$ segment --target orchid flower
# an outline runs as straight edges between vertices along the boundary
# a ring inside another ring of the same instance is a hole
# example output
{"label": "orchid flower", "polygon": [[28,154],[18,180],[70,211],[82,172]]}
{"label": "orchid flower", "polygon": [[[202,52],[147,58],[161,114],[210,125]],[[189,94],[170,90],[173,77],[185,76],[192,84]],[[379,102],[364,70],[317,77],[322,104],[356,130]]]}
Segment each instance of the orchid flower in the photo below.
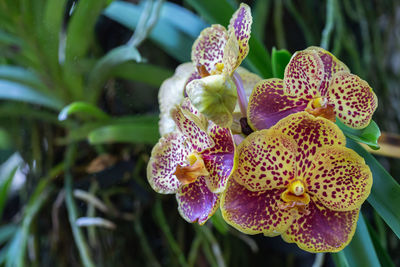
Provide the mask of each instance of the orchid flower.
{"label": "orchid flower", "polygon": [[248,44],[250,37],[252,18],[249,7],[245,4],[241,4],[239,8],[233,15],[227,31],[223,26],[216,24],[203,30],[198,38],[193,45],[192,52],[192,60],[198,71],[188,80],[193,80],[187,85],[186,92],[195,107],[209,119],[222,127],[229,127],[232,123],[232,114],[237,103],[238,93],[239,91],[239,103],[245,102],[245,94],[240,75],[234,73],[249,52],[249,48]]}
{"label": "orchid flower", "polygon": [[221,199],[221,210],[225,221],[246,234],[255,234],[262,233],[267,236],[281,235],[286,242],[294,242],[302,249],[312,252],[338,252],[350,242],[354,234],[361,204],[365,201],[370,192],[372,184],[372,175],[370,169],[356,152],[345,147],[346,139],[340,129],[330,120],[312,115],[307,112],[299,112],[288,116],[269,129],[261,130],[250,134],[238,147],[238,165]]}
{"label": "orchid flower", "polygon": [[311,47],[302,51],[296,52],[291,59],[285,70],[284,79],[269,79],[261,81],[256,85],[250,98],[247,113],[249,125],[255,130],[268,129],[280,120],[290,114],[302,111],[306,111],[316,116],[321,116],[333,121],[337,118],[346,125],[355,129],[365,128],[369,123],[374,112],[378,105],[376,96],[368,83],[350,72],[347,66],[326,50],[318,47]]}
{"label": "orchid flower", "polygon": [[147,177],[150,184],[155,191],[165,194],[176,194],[179,212],[183,218],[189,222],[198,222],[201,226],[210,218],[219,206],[220,193],[225,190],[229,178],[235,167],[235,147],[230,129],[220,127],[209,121],[192,106],[189,100],[185,99],[181,105],[173,109],[171,115],[174,120],[179,131],[165,134],[154,147],[147,168]]}

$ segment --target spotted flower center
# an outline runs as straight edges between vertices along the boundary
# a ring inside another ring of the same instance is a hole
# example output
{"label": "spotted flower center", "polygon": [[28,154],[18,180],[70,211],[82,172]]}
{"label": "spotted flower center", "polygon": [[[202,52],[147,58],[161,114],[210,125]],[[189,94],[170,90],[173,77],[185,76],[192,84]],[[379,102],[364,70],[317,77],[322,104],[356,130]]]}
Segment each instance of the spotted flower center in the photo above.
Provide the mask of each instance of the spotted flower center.
{"label": "spotted flower center", "polygon": [[186,161],[187,165],[183,166],[179,164],[177,165],[176,170],[174,174],[182,184],[188,184],[192,183],[196,181],[198,177],[202,176],[206,176],[210,175],[206,168],[203,160],[201,156],[201,155],[198,154],[194,152],[187,157]]}
{"label": "spotted flower center", "polygon": [[291,181],[286,190],[281,194],[281,198],[285,203],[280,206],[281,209],[285,209],[296,208],[303,212],[307,212],[305,209],[306,205],[310,202],[310,197],[308,193],[306,192],[306,188],[303,181],[299,179],[298,179]]}
{"label": "spotted flower center", "polygon": [[310,101],[307,106],[306,111],[315,116],[320,116],[335,122],[336,120],[336,116],[334,110],[334,105],[330,103],[326,97],[317,97],[310,100]]}

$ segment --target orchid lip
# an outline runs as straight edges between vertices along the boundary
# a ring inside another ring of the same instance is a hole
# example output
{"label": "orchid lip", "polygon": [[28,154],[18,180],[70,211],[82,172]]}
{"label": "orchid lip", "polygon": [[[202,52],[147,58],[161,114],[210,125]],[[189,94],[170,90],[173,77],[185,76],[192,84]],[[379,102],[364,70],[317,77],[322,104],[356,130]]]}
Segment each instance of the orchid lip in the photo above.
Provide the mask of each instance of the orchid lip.
{"label": "orchid lip", "polygon": [[291,181],[286,190],[281,194],[281,199],[286,203],[280,205],[280,209],[287,209],[296,208],[300,211],[304,213],[307,213],[306,207],[310,201],[310,197],[308,193],[306,191],[306,187],[302,179],[296,179],[292,181]]}
{"label": "orchid lip", "polygon": [[209,173],[206,168],[204,162],[202,158],[198,153],[194,152],[187,157],[187,166],[182,166],[178,164],[174,173],[173,173],[182,184],[189,184],[194,182],[201,176],[209,176]]}

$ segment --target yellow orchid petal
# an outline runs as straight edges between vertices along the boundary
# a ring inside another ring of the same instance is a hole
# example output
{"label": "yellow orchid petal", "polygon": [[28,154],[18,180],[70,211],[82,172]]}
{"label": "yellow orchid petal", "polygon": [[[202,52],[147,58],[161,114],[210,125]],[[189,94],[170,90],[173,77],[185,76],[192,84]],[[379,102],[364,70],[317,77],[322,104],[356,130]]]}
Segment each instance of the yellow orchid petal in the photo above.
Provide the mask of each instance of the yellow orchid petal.
{"label": "yellow orchid petal", "polygon": [[323,205],[331,210],[340,211],[348,211],[356,209],[365,201],[370,193],[372,185],[372,174],[369,168],[365,163],[364,159],[354,151],[345,147],[336,145],[336,146],[323,147],[318,149],[311,166],[307,173],[305,181],[308,185],[309,192],[317,198]]}

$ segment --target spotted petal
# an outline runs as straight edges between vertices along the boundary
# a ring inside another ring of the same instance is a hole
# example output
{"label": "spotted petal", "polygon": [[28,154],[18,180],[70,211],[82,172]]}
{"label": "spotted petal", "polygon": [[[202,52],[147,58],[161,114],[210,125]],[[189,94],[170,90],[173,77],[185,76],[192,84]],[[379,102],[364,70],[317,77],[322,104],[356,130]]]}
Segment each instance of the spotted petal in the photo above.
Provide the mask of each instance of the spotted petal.
{"label": "spotted petal", "polygon": [[157,144],[153,148],[147,168],[147,179],[152,188],[157,192],[167,194],[176,193],[176,192],[181,184],[177,178],[173,173],[176,171],[176,167],[178,164],[183,165],[187,157],[192,150],[191,145],[187,142],[187,138],[179,132],[173,132],[175,133],[170,133],[161,138]]}
{"label": "spotted petal", "polygon": [[204,161],[207,170],[211,175],[205,179],[210,190],[215,193],[220,193],[224,191],[228,180],[236,166],[235,147],[233,136],[231,132],[228,128],[222,128],[212,123],[209,130],[209,134],[212,138],[215,144],[212,148],[207,149],[202,153],[202,157]]}
{"label": "spotted petal", "polygon": [[188,111],[177,106],[176,108],[172,110],[171,114],[178,128],[184,136],[188,138],[188,142],[190,142],[193,147],[197,152],[201,152],[207,148],[211,147],[215,144],[209,136],[208,136],[206,127],[200,119],[192,113],[188,112]]}
{"label": "spotted petal", "polygon": [[351,211],[333,211],[326,208],[320,203],[312,200],[308,206],[310,213],[307,215],[303,213],[301,217],[297,218],[289,228],[282,236],[285,241],[290,243],[294,242],[302,249],[311,252],[337,252],[343,249],[351,240],[355,231],[359,213],[359,208]]}
{"label": "spotted petal", "polygon": [[249,51],[249,45],[248,45],[250,37],[252,20],[251,11],[249,6],[243,3],[242,3],[237,11],[233,14],[228,27],[228,33],[234,32],[236,37],[239,44],[239,53],[236,64],[235,69],[238,67],[247,55]]}
{"label": "spotted petal", "polygon": [[335,107],[335,112],[338,119],[348,126],[357,129],[365,128],[369,123],[374,112],[378,104],[377,97],[368,83],[357,76],[346,72],[338,72],[333,77],[328,90],[328,96],[330,101],[334,103]]}
{"label": "spotted petal", "polygon": [[315,117],[306,112],[300,112],[288,116],[280,121],[273,127],[271,129],[281,132],[291,138],[297,145],[297,151],[295,160],[297,173],[295,174],[299,177],[303,177],[306,169],[310,167],[314,156],[319,148],[325,146],[340,145],[344,146],[346,142],[345,136],[339,128],[332,122],[326,119],[319,117]]}
{"label": "spotted petal", "polygon": [[307,47],[306,51],[312,51],[316,52],[322,61],[324,66],[324,78],[319,90],[322,96],[326,96],[327,90],[331,79],[334,74],[341,71],[350,72],[350,71],[346,65],[332,54],[326,50],[320,47],[312,46],[308,48]]}
{"label": "spotted petal", "polygon": [[319,89],[324,78],[324,66],[322,61],[318,54],[313,51],[304,50],[295,53],[288,64],[285,69],[284,81],[285,91],[290,94],[298,96],[304,96],[310,99],[317,96],[317,97],[321,96],[319,92]]}
{"label": "spotted petal", "polygon": [[222,62],[225,44],[228,39],[228,34],[226,29],[222,26],[218,24],[215,24],[203,30],[200,35],[193,44],[191,58],[195,66],[203,65],[209,73],[214,69],[216,64]]}
{"label": "spotted petal", "polygon": [[277,131],[267,130],[263,130],[252,133],[238,146],[238,167],[235,176],[236,181],[244,186],[251,191],[256,191],[273,189],[278,188],[283,188],[288,185],[290,179],[294,177],[294,173],[295,155],[297,148],[296,144],[288,137]]}
{"label": "spotted petal", "polygon": [[297,215],[297,209],[286,210],[280,209],[279,206],[282,202],[280,196],[284,189],[277,189],[265,191],[253,192],[248,190],[233,179],[229,180],[227,189],[222,195],[220,208],[225,221],[240,231],[249,234],[254,234],[263,233],[267,236],[276,236],[286,231]]}
{"label": "spotted petal", "polygon": [[208,188],[205,181],[204,177],[200,177],[193,183],[188,184],[180,187],[178,193],[177,191],[176,197],[178,204],[178,210],[182,217],[187,221],[191,223],[197,222],[202,225],[214,214],[217,209],[219,205],[219,195],[211,192]]}
{"label": "spotted petal", "polygon": [[239,55],[239,43],[235,36],[234,32],[230,32],[228,41],[227,41],[225,46],[224,49],[224,53],[222,62],[224,65],[223,72],[227,75],[232,75],[235,70],[238,66],[237,64],[237,60]]}
{"label": "spotted petal", "polygon": [[247,113],[248,121],[251,127],[255,130],[268,129],[287,116],[293,113],[304,111],[308,104],[309,100],[304,97],[299,97],[290,95],[284,92],[283,85],[283,81],[280,79],[268,79],[260,82],[256,85],[250,97]]}
{"label": "spotted petal", "polygon": [[158,98],[160,106],[160,113],[159,130],[161,136],[176,130],[176,126],[174,121],[170,115],[170,111],[178,104],[183,100],[184,96],[184,89],[187,82],[191,74],[194,70],[193,64],[190,62],[188,63],[184,63],[178,66],[173,76],[163,82],[161,86],[159,91]]}
{"label": "spotted petal", "polygon": [[308,191],[312,194],[326,207],[332,210],[339,211],[347,211],[357,209],[366,199],[370,192],[372,184],[372,175],[370,169],[365,163],[364,159],[360,157],[357,153],[350,149],[340,146],[331,146],[318,149],[317,153],[313,161],[312,167],[306,177],[306,182],[309,186]]}

